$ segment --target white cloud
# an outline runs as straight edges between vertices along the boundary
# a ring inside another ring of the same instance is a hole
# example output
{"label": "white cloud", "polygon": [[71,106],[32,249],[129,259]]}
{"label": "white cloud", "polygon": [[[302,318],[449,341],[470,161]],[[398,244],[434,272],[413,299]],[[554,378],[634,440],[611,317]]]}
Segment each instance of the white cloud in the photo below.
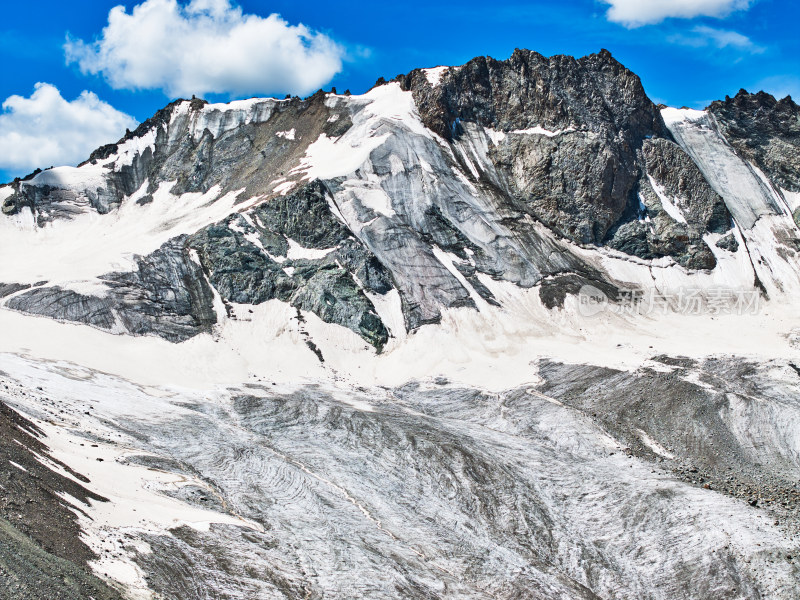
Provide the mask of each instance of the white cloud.
{"label": "white cloud", "polygon": [[702,16],[715,17],[723,17],[737,10],[747,9],[754,0],[599,0],[604,3],[611,5],[607,13],[608,20],[622,24],[629,28],[658,23],[667,18],[693,18]]}
{"label": "white cloud", "polygon": [[94,93],[85,91],[71,102],[64,99],[56,87],[46,83],[36,83],[34,93],[28,98],[17,95],[10,96],[3,102],[0,114],[0,169],[22,173],[37,167],[47,167],[53,165],[74,165],[87,158],[90,152],[101,145],[117,141],[124,134],[126,129],[135,127],[136,121],[98,98]]}
{"label": "white cloud", "polygon": [[251,95],[282,93],[306,94],[319,88],[341,70],[345,50],[327,36],[309,29],[303,25],[290,25],[277,14],[264,17],[243,14],[241,8],[231,5],[230,0],[193,0],[186,5],[173,0],[146,0],[128,13],[123,5],[113,8],[100,38],[92,43],[68,39],[65,48],[68,63],[76,62],[84,73],[100,74],[116,89],[162,89],[171,97],[223,93],[236,97]]}
{"label": "white cloud", "polygon": [[713,28],[706,26],[696,26],[688,33],[676,34],[668,38],[671,42],[698,48],[705,47],[712,47],[720,49],[732,49],[745,51],[754,54],[759,54],[764,52],[765,48],[754,43],[749,37],[734,31]]}

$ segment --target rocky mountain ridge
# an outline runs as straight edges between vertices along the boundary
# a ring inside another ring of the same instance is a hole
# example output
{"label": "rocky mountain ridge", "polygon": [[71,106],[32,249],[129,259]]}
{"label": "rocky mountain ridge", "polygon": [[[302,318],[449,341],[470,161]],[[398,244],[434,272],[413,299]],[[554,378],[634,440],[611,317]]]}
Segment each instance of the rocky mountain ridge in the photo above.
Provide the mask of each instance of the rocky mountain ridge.
{"label": "rocky mountain ridge", "polygon": [[[219,319],[232,317],[234,304],[253,305],[275,298],[352,330],[380,351],[394,334],[375,306],[397,294],[406,332],[439,320],[443,309],[497,302],[486,278],[540,289],[543,303],[558,309],[567,295],[590,283],[613,299],[620,288],[639,288],[643,283],[608,270],[601,255],[586,254],[582,249],[610,249],[643,261],[665,262],[690,280],[692,273],[715,272],[719,260],[736,254],[741,236],[720,186],[665,121],[660,110],[648,99],[639,79],[605,51],[579,59],[518,50],[504,62],[481,56],[460,67],[418,69],[377,86],[363,97],[318,93],[306,99],[255,99],[217,106],[198,99],[173,102],[119,141],[96,150],[78,169],[50,169],[0,189],[4,219],[35,229],[88,218],[92,213],[134,219],[154,204],[182,203],[188,197],[230,201],[221,221],[206,220],[173,236],[149,235],[158,240],[123,271],[94,272],[91,284],[59,283],[44,275],[3,284],[29,288],[6,295],[7,308],[134,334],[152,333],[177,342],[210,330]],[[736,98],[712,104],[706,114],[735,155],[763,170],[778,201],[770,203],[770,214],[797,211],[796,131],[797,104],[742,92]],[[786,225],[780,236],[782,259],[796,266],[797,229]],[[753,277],[735,283],[743,288],[764,284],[751,257]],[[214,308],[215,293],[228,308],[224,315]]]}

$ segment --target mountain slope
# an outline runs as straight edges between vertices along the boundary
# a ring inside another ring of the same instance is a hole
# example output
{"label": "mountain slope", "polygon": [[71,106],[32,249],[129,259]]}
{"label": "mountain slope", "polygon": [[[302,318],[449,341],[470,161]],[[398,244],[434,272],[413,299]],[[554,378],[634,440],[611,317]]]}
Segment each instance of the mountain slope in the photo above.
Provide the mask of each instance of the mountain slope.
{"label": "mountain slope", "polygon": [[[74,596],[73,579],[113,598],[84,566],[131,598],[378,598],[795,599],[800,579],[800,444],[800,317],[794,307],[800,290],[799,182],[795,102],[743,92],[700,111],[655,107],[636,76],[605,52],[577,59],[518,50],[505,62],[481,56],[462,66],[413,70],[358,96],[319,92],[308,98],[254,99],[222,104],[180,99],[76,168],[51,168],[0,188],[0,400],[22,416],[26,438],[0,417],[3,453],[10,482],[43,492],[60,526],[38,532],[27,505],[0,528],[13,554],[36,558],[35,569],[0,556],[24,580],[46,575],[43,597]],[[51,545],[61,536],[74,555]]]}

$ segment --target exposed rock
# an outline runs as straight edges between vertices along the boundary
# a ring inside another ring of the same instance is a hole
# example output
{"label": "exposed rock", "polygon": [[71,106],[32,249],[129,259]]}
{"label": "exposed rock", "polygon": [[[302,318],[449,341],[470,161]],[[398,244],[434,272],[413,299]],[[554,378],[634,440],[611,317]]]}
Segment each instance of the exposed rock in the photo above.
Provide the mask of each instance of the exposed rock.
{"label": "exposed rock", "polygon": [[567,274],[565,275],[559,275],[549,278],[543,280],[539,289],[539,295],[542,302],[546,307],[550,309],[563,307],[565,299],[569,295],[577,295],[584,286],[593,286],[602,291],[612,301],[617,299],[619,290],[613,286],[601,280],[588,278],[577,274]]}
{"label": "exposed rock", "polygon": [[[302,247],[316,249],[332,248],[353,235],[332,213],[328,205],[331,194],[320,180],[316,180],[290,194],[276,196],[269,201],[256,207],[251,213],[258,229],[262,224],[264,233],[270,232],[292,239]],[[286,256],[286,248],[284,239],[283,251],[275,253],[281,256]]]}
{"label": "exposed rock", "polygon": [[716,246],[734,253],[738,251],[739,245],[737,240],[733,233],[730,233],[725,236],[721,238],[716,242]]}
{"label": "exposed rock", "polygon": [[[380,351],[388,340],[388,332],[360,285],[369,291],[384,294],[391,289],[389,277],[382,265],[354,239],[348,229],[333,217],[327,205],[327,191],[320,182],[315,181],[286,196],[279,196],[249,211],[246,219],[238,215],[198,232],[188,242],[196,252],[213,285],[225,301],[243,304],[258,304],[273,299],[284,301],[297,308],[312,312],[325,321],[345,326],[360,335]],[[288,259],[290,241],[310,252],[308,257]],[[330,250],[317,259],[313,250]]]}
{"label": "exposed rock", "polygon": [[[723,233],[731,229],[732,219],[721,197],[712,189],[690,157],[677,144],[662,138],[647,139],[641,148],[647,169],[639,181],[638,194],[640,203],[635,215],[631,214],[628,221],[618,224],[610,233],[608,245],[619,250],[647,259],[671,256],[682,266],[692,269],[713,269],[716,264],[714,256],[703,239],[705,233]],[[670,203],[671,214],[663,205],[665,201]]]}
{"label": "exposed rock", "polygon": [[136,258],[137,267],[135,271],[110,274],[102,278],[109,287],[109,294],[116,312],[125,330],[135,335],[155,334],[175,342],[183,341],[199,333],[208,332],[217,321],[213,306],[214,298],[213,293],[200,266],[192,261],[184,236],[172,240],[148,256]]}
{"label": "exposed rock", "polygon": [[748,160],[757,166],[782,188],[794,192],[800,192],[800,107],[788,96],[778,101],[771,95],[762,91],[752,95],[742,88],[734,98],[726,97],[725,101],[715,101],[707,108],[715,117],[722,132],[732,145]]}
{"label": "exposed rock", "polygon": [[57,286],[36,288],[13,297],[5,304],[8,308],[31,314],[46,316],[54,319],[77,322],[108,330],[114,329],[116,322],[116,318],[108,300],[100,297],[84,294]]}
{"label": "exposed rock", "polygon": [[192,261],[184,244],[184,238],[175,238],[148,256],[136,258],[137,269],[131,272],[105,274],[99,280],[107,287],[103,295],[91,295],[56,286],[35,288],[11,298],[7,303],[8,308],[61,320],[79,322],[103,329],[136,335],[155,334],[174,342],[183,341],[202,332],[207,332],[217,319],[213,309],[213,293],[207,282],[199,265]]}
{"label": "exposed rock", "polygon": [[3,298],[20,291],[22,291],[31,288],[30,284],[17,284],[19,283],[6,284],[0,283],[0,298]]}
{"label": "exposed rock", "polygon": [[[439,84],[432,87],[423,70],[417,70],[399,79],[406,88],[413,91],[423,122],[445,139],[457,139],[462,131],[461,122],[469,122],[510,134],[507,142],[490,155],[505,177],[511,193],[519,201],[519,207],[543,222],[559,234],[581,243],[601,243],[608,231],[622,216],[631,199],[641,167],[635,154],[645,137],[666,134],[658,109],[647,97],[639,79],[619,63],[606,51],[579,59],[566,56],[547,57],[525,50],[517,50],[506,62],[480,57],[444,73]],[[539,127],[561,135],[513,134]]]}

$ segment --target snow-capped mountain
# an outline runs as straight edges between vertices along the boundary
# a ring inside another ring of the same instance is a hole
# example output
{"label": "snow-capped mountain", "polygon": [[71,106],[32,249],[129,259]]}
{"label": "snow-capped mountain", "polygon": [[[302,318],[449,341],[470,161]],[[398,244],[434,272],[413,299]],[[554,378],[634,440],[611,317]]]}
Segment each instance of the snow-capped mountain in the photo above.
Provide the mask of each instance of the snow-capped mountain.
{"label": "snow-capped mountain", "polygon": [[[608,293],[662,284],[761,290],[766,298],[798,288],[797,227],[791,215],[800,203],[792,131],[769,125],[784,112],[796,115],[798,107],[743,95],[704,112],[655,108],[636,77],[605,52],[578,60],[519,51],[504,63],[480,57],[461,67],[418,70],[356,97],[319,93],[307,99],[257,99],[213,106],[197,100],[174,102],[116,144],[100,148],[79,168],[54,168],[2,188],[4,254],[24,246],[26,255],[0,271],[7,308],[134,334],[155,334],[177,342],[201,333],[235,314],[231,305],[257,305],[274,298],[355,332],[379,350],[395,337],[441,319],[442,309],[498,303],[490,282],[505,281],[526,289],[536,286],[548,309],[562,306],[565,295],[589,283]],[[228,311],[215,311],[216,293]]]}
{"label": "snow-capped mountain", "polygon": [[[77,558],[50,549],[52,555],[85,565],[129,596],[177,598],[518,598],[794,598],[800,578],[797,548],[800,453],[800,319],[794,306],[800,294],[800,109],[792,100],[742,92],[699,111],[655,106],[636,77],[605,51],[579,59],[518,50],[505,62],[481,56],[460,67],[420,68],[358,95],[319,92],[308,98],[256,99],[214,105],[197,99],[172,102],[117,143],[100,147],[80,167],[54,167],[0,187],[0,376],[0,398],[30,419],[12,427],[41,438],[53,453],[48,472],[83,474],[78,491],[73,476],[49,480],[50,497],[81,533]],[[14,461],[23,475],[39,468],[44,450],[20,443],[31,452]]]}

